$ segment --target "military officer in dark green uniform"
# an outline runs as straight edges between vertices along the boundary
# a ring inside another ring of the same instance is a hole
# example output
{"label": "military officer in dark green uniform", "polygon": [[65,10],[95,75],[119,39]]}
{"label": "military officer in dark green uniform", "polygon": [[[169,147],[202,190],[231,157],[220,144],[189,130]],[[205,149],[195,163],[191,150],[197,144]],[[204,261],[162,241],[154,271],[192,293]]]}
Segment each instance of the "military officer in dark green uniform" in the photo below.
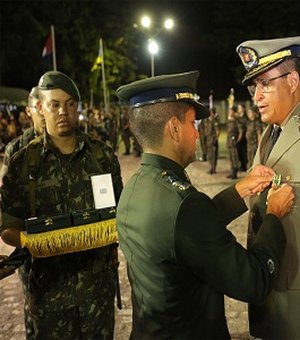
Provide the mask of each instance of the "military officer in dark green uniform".
{"label": "military officer in dark green uniform", "polygon": [[[119,162],[112,149],[100,141],[88,136],[77,129],[79,92],[74,82],[65,74],[55,71],[44,73],[39,82],[39,108],[45,118],[46,126],[44,134],[14,155],[9,163],[7,175],[3,178],[2,199],[1,206],[2,214],[1,236],[4,242],[14,246],[20,247],[20,231],[25,229],[25,221],[31,214],[30,183],[35,182],[35,200],[34,205],[37,218],[45,218],[49,216],[62,216],[84,210],[96,208],[91,181],[91,176],[110,173],[116,201],[118,201],[122,188]],[[114,321],[114,299],[117,281],[115,268],[116,262],[116,249],[115,244],[94,249],[71,253],[43,258],[31,257],[23,264],[28,276],[27,287],[27,299],[35,333],[29,339],[113,339]],[[39,160],[35,162],[34,171],[29,167],[29,178],[23,178],[24,164],[32,166],[29,157],[35,149]]]}
{"label": "military officer in dark green uniform", "polygon": [[277,191],[273,190],[269,198],[267,215],[263,221],[260,233],[250,250],[246,251],[226,228],[226,224],[247,210],[242,197],[259,192],[272,181],[273,171],[261,165],[239,182],[219,194],[213,199],[195,189],[189,180],[184,169],[189,164],[195,160],[196,141],[199,136],[195,126],[195,119],[207,118],[208,112],[194,97],[198,72],[194,71],[180,74],[163,75],[142,80],[121,87],[116,91],[120,99],[128,100],[132,109],[130,116],[131,129],[144,149],[140,168],[130,180],[122,192],[117,211],[117,222],[120,244],[128,263],[128,273],[132,289],[133,315],[133,327],[131,339],[217,339],[230,337],[226,323],[224,308],[224,294],[245,301],[260,301],[266,297],[278,272],[278,266],[285,244],[284,232],[280,220],[287,212],[293,200],[292,188],[287,185]]}

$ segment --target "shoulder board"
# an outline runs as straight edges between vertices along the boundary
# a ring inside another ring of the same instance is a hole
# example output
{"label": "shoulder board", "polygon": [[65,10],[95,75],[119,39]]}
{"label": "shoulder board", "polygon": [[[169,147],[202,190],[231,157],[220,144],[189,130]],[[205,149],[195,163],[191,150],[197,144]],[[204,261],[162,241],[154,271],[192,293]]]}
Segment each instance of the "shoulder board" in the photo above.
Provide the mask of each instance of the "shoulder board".
{"label": "shoulder board", "polygon": [[297,126],[298,126],[299,132],[300,130],[300,110],[297,111],[299,112],[296,112],[293,116],[294,119]]}
{"label": "shoulder board", "polygon": [[181,179],[175,174],[171,171],[167,170],[163,170],[160,175],[165,181],[165,182],[169,184],[179,192],[184,192],[190,189],[194,188],[190,183],[186,182]]}

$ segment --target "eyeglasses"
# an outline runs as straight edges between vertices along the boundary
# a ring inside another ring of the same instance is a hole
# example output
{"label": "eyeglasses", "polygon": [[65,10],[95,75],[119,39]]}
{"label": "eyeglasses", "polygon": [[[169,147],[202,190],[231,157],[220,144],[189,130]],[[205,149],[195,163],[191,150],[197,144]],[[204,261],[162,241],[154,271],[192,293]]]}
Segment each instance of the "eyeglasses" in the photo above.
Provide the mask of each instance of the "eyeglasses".
{"label": "eyeglasses", "polygon": [[259,90],[263,93],[268,93],[269,91],[269,86],[271,82],[275,80],[286,76],[290,74],[292,72],[288,72],[281,75],[268,79],[260,81],[258,83],[247,86],[249,92],[252,97],[254,96],[255,92],[257,89]]}

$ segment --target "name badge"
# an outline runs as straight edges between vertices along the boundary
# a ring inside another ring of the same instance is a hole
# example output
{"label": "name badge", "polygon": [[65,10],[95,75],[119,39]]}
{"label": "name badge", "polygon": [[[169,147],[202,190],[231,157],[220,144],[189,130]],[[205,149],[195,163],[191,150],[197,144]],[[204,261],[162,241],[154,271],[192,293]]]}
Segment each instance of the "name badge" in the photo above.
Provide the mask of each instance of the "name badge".
{"label": "name badge", "polygon": [[108,174],[104,174],[91,176],[91,181],[93,193],[95,208],[97,209],[101,209],[110,207],[114,207],[116,205],[113,186],[112,178],[110,173]]}

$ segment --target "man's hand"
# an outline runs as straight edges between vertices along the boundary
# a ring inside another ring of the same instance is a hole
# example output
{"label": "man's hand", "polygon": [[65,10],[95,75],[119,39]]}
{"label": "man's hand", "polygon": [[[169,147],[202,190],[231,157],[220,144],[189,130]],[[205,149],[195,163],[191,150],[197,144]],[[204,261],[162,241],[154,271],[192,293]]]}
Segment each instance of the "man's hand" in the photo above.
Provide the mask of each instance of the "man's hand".
{"label": "man's hand", "polygon": [[244,198],[244,197],[260,193],[269,186],[273,179],[275,173],[272,169],[262,165],[258,165],[244,178],[236,183],[235,187],[241,197]]}
{"label": "man's hand", "polygon": [[[14,273],[15,273],[15,267],[13,266],[6,266],[8,267],[0,268],[0,280]],[[0,255],[0,263],[5,259],[8,257],[4,255]]]}
{"label": "man's hand", "polygon": [[278,187],[277,188],[274,184],[270,190],[269,189],[266,205],[267,203],[267,214],[269,213],[273,214],[279,218],[281,218],[287,214],[291,210],[294,200],[295,194],[294,196],[293,190],[291,186],[287,184],[284,184]]}

